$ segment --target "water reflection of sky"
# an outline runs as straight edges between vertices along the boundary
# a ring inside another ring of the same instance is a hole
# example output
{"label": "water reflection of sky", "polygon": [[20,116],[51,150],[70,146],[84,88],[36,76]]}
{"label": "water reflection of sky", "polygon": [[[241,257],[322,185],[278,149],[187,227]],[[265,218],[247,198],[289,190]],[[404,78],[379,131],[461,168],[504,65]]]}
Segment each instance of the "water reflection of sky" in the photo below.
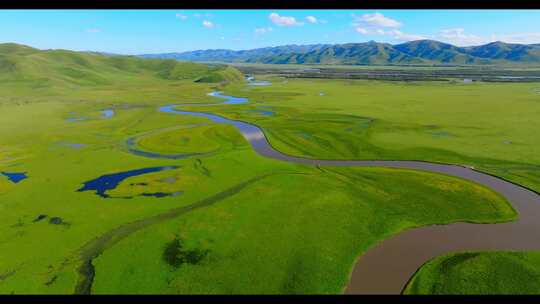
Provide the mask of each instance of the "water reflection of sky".
{"label": "water reflection of sky", "polygon": [[263,139],[265,138],[263,133],[257,130],[253,130],[253,131],[250,130],[248,131],[245,130],[242,132],[244,136],[248,141],[251,140],[258,140]]}
{"label": "water reflection of sky", "polygon": [[113,117],[115,113],[114,110],[110,109],[104,109],[106,110],[102,110],[102,117],[105,118],[109,118]]}

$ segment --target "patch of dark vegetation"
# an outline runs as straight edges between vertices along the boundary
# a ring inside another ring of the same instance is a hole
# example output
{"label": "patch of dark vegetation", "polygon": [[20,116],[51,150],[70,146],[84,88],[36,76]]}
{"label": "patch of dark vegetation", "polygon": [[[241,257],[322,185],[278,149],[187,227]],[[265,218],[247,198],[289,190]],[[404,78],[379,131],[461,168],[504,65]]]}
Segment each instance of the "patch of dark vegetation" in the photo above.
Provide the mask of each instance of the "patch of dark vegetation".
{"label": "patch of dark vegetation", "polygon": [[46,218],[48,216],[45,214],[40,214],[32,221],[35,222],[33,223],[38,222]]}
{"label": "patch of dark vegetation", "polygon": [[141,183],[131,183],[130,186],[148,186],[148,183],[144,182],[139,182]]}
{"label": "patch of dark vegetation", "polygon": [[211,175],[211,172],[204,166],[201,159],[196,159],[194,164],[194,168],[200,172],[204,175],[208,177],[212,176]]}
{"label": "patch of dark vegetation", "polygon": [[56,281],[57,277],[56,275],[52,277],[49,281],[45,282],[45,285],[48,286],[52,285],[55,281]]}
{"label": "patch of dark vegetation", "polygon": [[166,262],[171,266],[177,268],[184,264],[190,264],[195,265],[199,264],[201,260],[205,258],[208,254],[210,250],[202,250],[198,249],[188,250],[184,249],[184,241],[180,237],[176,236],[175,239],[168,243],[165,248],[163,253],[163,257]]}
{"label": "patch of dark vegetation", "polygon": [[79,276],[79,280],[75,289],[75,294],[90,294],[95,275],[95,269],[91,258],[83,262],[78,269]]}
{"label": "patch of dark vegetation", "polygon": [[306,282],[306,278],[309,278],[308,272],[309,274],[308,268],[305,262],[305,258],[295,253],[289,260],[286,267],[288,273],[287,278],[283,283],[280,290],[282,294],[298,294],[302,290],[302,286],[305,286]]}
{"label": "patch of dark vegetation", "polygon": [[51,224],[58,225],[63,224],[65,223],[61,217],[53,217],[49,219],[49,223]]}
{"label": "patch of dark vegetation", "polygon": [[176,196],[180,195],[183,193],[180,191],[176,191],[178,192],[168,193],[164,192],[148,193],[143,193],[139,194],[142,196],[151,197],[163,198],[161,197]]}
{"label": "patch of dark vegetation", "polygon": [[16,272],[16,270],[14,270],[1,274],[0,275],[0,281],[2,281],[15,274]]}
{"label": "patch of dark vegetation", "polygon": [[17,223],[16,223],[10,226],[13,228],[21,227],[25,225],[24,224],[21,218],[18,218]]}

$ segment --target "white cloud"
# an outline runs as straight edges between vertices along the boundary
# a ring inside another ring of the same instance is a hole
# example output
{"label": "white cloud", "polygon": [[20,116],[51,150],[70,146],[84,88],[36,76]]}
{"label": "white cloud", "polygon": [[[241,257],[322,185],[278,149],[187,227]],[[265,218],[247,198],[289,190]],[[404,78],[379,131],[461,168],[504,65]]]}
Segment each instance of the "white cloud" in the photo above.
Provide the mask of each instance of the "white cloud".
{"label": "white cloud", "polygon": [[400,27],[401,23],[396,20],[390,18],[383,15],[383,14],[376,12],[377,13],[369,14],[365,14],[361,16],[359,16],[353,15],[353,17],[357,23],[359,23],[372,27],[388,27],[393,28]]}
{"label": "white cloud", "polygon": [[264,27],[262,28],[256,28],[255,31],[256,34],[263,34],[274,31],[272,27]]}
{"label": "white cloud", "polygon": [[100,33],[101,31],[101,29],[95,28],[90,28],[92,29],[87,29],[86,32],[91,33]]}
{"label": "white cloud", "polygon": [[516,33],[496,35],[492,35],[492,41],[496,41],[498,40],[510,43],[529,44],[535,44],[540,43],[540,32],[531,32],[527,33]]}
{"label": "white cloud", "polygon": [[185,20],[189,17],[188,16],[180,13],[177,13],[176,16],[178,18],[181,20]]}
{"label": "white cloud", "polygon": [[366,29],[361,27],[356,27],[355,29],[358,33],[363,34],[364,34],[364,35],[369,33],[370,32]]}
{"label": "white cloud", "polygon": [[204,17],[209,18],[213,18],[214,15],[212,14],[207,13],[203,14],[199,13],[195,13],[194,12],[193,17],[199,18]]}
{"label": "white cloud", "polygon": [[398,30],[391,30],[385,33],[386,34],[392,36],[395,40],[404,41],[410,41],[427,39],[427,37],[420,35],[404,33]]}
{"label": "white cloud", "polygon": [[399,21],[387,17],[379,13],[374,13],[372,14],[366,14],[359,16],[352,14],[354,21],[352,25],[355,29],[355,31],[363,35],[376,35],[387,36],[395,40],[402,41],[408,41],[426,39],[426,37],[420,35],[405,33],[397,29],[402,25]]}
{"label": "white cloud", "polygon": [[317,18],[313,16],[307,16],[305,19],[310,23],[315,24],[313,23],[317,23]]}
{"label": "white cloud", "polygon": [[440,30],[436,38],[445,42],[460,46],[477,45],[482,44],[488,42],[485,38],[471,34],[466,33],[463,28],[453,28],[447,29]]}
{"label": "white cloud", "polygon": [[279,26],[289,26],[302,25],[305,23],[297,21],[296,18],[288,16],[280,16],[280,15],[276,13],[272,13],[269,15],[269,19],[275,24]]}
{"label": "white cloud", "polygon": [[502,41],[508,43],[529,44],[540,43],[540,32],[527,32],[517,33],[495,34],[490,35],[489,37],[476,35],[468,33],[462,28],[452,28],[450,29],[444,29],[438,32],[436,39],[459,46],[466,46],[479,45],[497,41]]}
{"label": "white cloud", "polygon": [[211,21],[205,20],[202,23],[202,24],[205,28],[210,29],[214,28],[215,26]]}

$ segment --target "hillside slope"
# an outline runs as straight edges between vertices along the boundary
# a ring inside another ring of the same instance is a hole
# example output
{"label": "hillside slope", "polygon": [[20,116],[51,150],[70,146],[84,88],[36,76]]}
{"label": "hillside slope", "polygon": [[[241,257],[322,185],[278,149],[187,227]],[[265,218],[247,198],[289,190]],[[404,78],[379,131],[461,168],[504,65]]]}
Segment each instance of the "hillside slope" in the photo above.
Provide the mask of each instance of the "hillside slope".
{"label": "hillside slope", "polygon": [[145,78],[168,80],[187,80],[211,82],[226,82],[244,79],[242,73],[234,68],[223,65],[211,65],[189,62],[182,62],[170,59],[145,59],[134,56],[107,56],[95,53],[69,51],[65,50],[40,50],[17,44],[7,43],[0,45],[0,82],[15,82],[32,86],[70,86],[107,85],[129,81],[136,78]]}

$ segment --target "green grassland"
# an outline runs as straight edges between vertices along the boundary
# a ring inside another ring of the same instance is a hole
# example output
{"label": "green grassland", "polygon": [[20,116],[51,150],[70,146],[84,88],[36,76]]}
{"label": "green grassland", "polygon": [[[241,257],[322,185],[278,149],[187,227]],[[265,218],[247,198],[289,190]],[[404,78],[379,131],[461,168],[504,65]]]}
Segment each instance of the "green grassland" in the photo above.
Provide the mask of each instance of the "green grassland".
{"label": "green grassland", "polygon": [[[243,191],[216,204],[170,221],[140,231],[105,252],[95,261],[96,281],[93,291],[99,293],[133,292],[140,293],[237,293],[277,294],[282,293],[339,293],[347,281],[347,275],[356,256],[383,237],[408,228],[437,222],[444,223],[459,220],[489,221],[512,218],[511,210],[486,189],[451,178],[407,170],[326,168],[321,171],[305,168],[301,170],[279,172],[251,185]],[[194,263],[170,264],[164,257],[166,245],[178,238],[183,241],[185,250],[196,250],[208,254]],[[497,202],[493,209],[487,201]],[[447,187],[454,188],[453,192],[446,191]],[[432,184],[424,184],[427,179]]]}
{"label": "green grassland", "polygon": [[261,118],[249,113],[239,113],[233,109],[223,109],[223,115],[255,122],[263,128],[271,143],[277,149],[288,154],[313,158],[340,159],[381,159],[422,160],[467,165],[540,191],[540,151],[539,138],[533,130],[540,129],[540,83],[485,83],[393,82],[353,80],[310,80],[273,78],[273,86],[245,89],[239,84],[229,86],[225,92],[264,102],[255,105],[273,106],[274,116]]}
{"label": "green grassland", "polygon": [[404,291],[405,294],[538,294],[540,283],[540,252],[534,252],[522,253],[518,252],[460,252],[435,258],[426,263],[415,275],[411,280]]}
{"label": "green grassland", "polygon": [[137,146],[144,151],[155,152],[163,154],[169,154],[182,153],[186,154],[193,153],[204,153],[215,152],[234,147],[244,143],[242,137],[235,136],[234,127],[230,126],[212,125],[194,125],[180,128],[176,127],[172,129],[158,130],[142,137],[136,142]]}
{"label": "green grassland", "polygon": [[[5,114],[0,122],[0,171],[28,173],[28,178],[15,185],[0,175],[0,293],[74,293],[84,275],[79,271],[90,256],[95,270],[91,293],[337,293],[343,289],[356,258],[377,242],[403,230],[426,225],[464,221],[480,223],[510,221],[518,216],[505,199],[489,189],[461,179],[421,171],[374,168],[313,167],[266,159],[256,154],[236,129],[207,119],[159,112],[157,108],[165,104],[219,102],[206,94],[216,89],[252,98],[253,104],[217,106],[204,110],[254,122],[264,128],[274,146],[287,153],[325,158],[386,158],[404,151],[418,151],[414,159],[431,158],[434,152],[448,151],[440,157],[471,155],[471,159],[495,159],[494,164],[513,162],[530,165],[539,163],[529,150],[534,136],[521,131],[519,124],[506,131],[501,117],[483,116],[476,122],[461,117],[439,117],[450,108],[438,94],[453,92],[453,87],[434,89],[431,84],[392,84],[388,83],[290,80],[285,84],[276,79],[271,87],[247,88],[238,71],[230,68],[157,60],[104,56],[63,51],[40,51],[12,45],[0,46],[2,78],[0,82],[0,111]],[[174,165],[179,168],[127,178],[105,199],[91,192],[77,192],[83,183],[103,175],[142,168]],[[451,132],[473,125],[474,134],[459,143],[439,143],[412,128],[401,131],[401,127],[432,123]],[[218,152],[206,155],[181,159],[153,159],[130,154],[126,140],[136,138],[135,144],[140,150],[162,153]],[[534,88],[516,84],[494,93],[531,106],[529,114],[535,111],[533,98],[523,93]],[[503,131],[516,145],[503,146],[491,153],[484,138],[476,148],[460,146]],[[390,112],[403,96],[400,90],[407,89],[419,105],[405,106]],[[484,96],[482,84],[459,88],[470,90],[455,96]],[[272,106],[273,117],[245,111],[263,105]],[[175,192],[181,195],[161,198],[141,196],[142,193]],[[482,97],[464,101],[457,97],[460,106],[479,107]],[[105,118],[99,113],[106,108],[115,109],[114,117]],[[297,131],[317,136],[313,141],[303,141]],[[537,122],[520,114],[530,129]],[[371,94],[379,97],[367,104],[361,104]],[[534,174],[522,180],[535,185]],[[418,110],[430,103],[437,103],[428,108],[431,113]],[[383,124],[381,129],[370,130],[374,122]],[[366,136],[346,133],[349,127]],[[485,125],[496,129],[488,131],[475,129]],[[312,150],[294,150],[297,143]],[[408,140],[421,140],[421,149]],[[76,149],[63,143],[84,144]],[[69,117],[84,117],[80,121],[68,121]],[[422,95],[424,88],[432,93]],[[346,139],[353,147],[343,144]]]}

